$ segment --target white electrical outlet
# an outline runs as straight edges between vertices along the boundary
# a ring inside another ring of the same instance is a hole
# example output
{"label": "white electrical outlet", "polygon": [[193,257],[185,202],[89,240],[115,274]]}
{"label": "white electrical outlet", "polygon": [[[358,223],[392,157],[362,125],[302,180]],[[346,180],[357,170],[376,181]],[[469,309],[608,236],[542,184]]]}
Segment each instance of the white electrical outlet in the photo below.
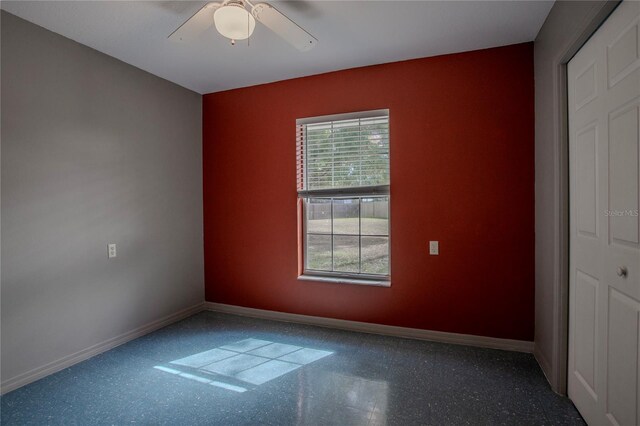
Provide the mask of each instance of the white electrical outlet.
{"label": "white electrical outlet", "polygon": [[439,255],[439,242],[437,241],[430,241],[429,244],[429,254],[432,255]]}
{"label": "white electrical outlet", "polygon": [[114,243],[110,244],[108,244],[108,257],[111,258],[115,258],[116,256],[116,244]]}

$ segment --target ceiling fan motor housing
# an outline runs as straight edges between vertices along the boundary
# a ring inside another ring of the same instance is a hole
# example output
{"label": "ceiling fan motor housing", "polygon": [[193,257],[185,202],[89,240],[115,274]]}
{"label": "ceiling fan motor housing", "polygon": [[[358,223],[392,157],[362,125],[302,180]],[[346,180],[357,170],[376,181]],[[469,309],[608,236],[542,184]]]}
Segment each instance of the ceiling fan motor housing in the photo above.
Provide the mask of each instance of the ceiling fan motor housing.
{"label": "ceiling fan motor housing", "polygon": [[252,14],[247,11],[243,0],[227,0],[214,13],[214,24],[219,33],[232,40],[232,44],[235,44],[235,40],[241,40],[249,38],[255,29],[256,22]]}

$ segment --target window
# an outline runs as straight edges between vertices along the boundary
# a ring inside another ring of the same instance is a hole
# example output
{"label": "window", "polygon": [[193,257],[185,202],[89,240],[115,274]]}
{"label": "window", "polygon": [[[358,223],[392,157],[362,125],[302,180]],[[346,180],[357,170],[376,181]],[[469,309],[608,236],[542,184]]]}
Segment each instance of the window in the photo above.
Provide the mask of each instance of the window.
{"label": "window", "polygon": [[303,260],[304,270],[301,278],[325,279],[366,284],[388,285],[390,272],[389,217],[389,120],[388,109],[358,113],[297,120],[297,172],[298,196],[303,202]]}

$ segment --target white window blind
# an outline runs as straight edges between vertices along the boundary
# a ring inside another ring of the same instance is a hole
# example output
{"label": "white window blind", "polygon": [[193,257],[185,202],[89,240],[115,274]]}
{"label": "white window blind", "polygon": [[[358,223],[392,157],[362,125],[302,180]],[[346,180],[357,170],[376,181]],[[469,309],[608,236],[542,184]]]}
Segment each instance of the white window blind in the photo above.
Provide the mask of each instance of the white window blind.
{"label": "white window blind", "polygon": [[297,139],[297,186],[299,192],[312,192],[318,190],[343,189],[361,187],[389,186],[389,121],[388,112],[383,113],[376,111],[374,115],[352,118],[321,121],[305,123],[304,120],[298,122],[296,131]]}

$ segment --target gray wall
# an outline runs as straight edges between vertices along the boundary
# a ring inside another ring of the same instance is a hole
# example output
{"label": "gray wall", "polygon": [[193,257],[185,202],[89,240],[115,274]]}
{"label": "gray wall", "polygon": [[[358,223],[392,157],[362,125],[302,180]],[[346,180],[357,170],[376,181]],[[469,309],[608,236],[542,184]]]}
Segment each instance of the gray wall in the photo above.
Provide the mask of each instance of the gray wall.
{"label": "gray wall", "polygon": [[617,1],[557,1],[536,38],[534,46],[535,76],[535,230],[536,235],[535,298],[535,354],[555,392],[566,393],[568,285],[568,160],[566,105],[566,64],[599,25],[617,5]]}
{"label": "gray wall", "polygon": [[[203,266],[201,114],[201,96],[2,11],[1,18],[1,358],[1,376],[3,385],[30,371],[204,301]],[[117,243],[118,258],[107,259],[107,243]]]}

